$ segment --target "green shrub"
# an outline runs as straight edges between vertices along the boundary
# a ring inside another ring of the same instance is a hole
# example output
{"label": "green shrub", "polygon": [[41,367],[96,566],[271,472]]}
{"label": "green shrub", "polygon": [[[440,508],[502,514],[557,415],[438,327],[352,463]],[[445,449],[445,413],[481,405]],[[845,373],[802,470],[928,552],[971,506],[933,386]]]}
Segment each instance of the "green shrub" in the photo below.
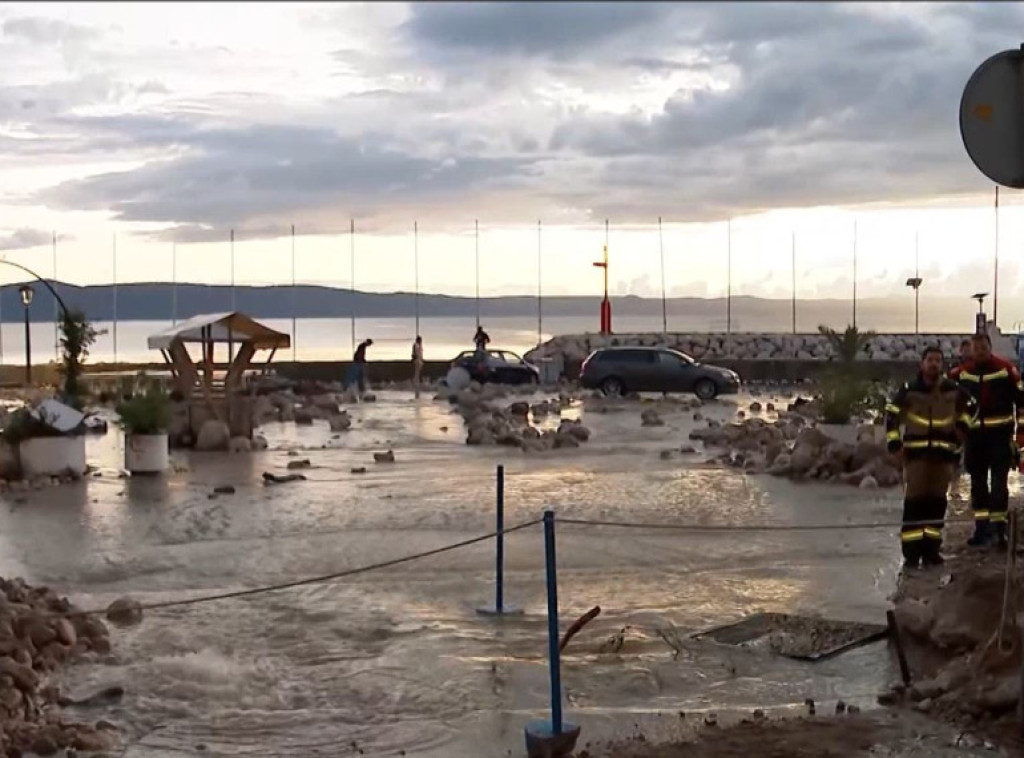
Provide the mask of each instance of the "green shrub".
{"label": "green shrub", "polygon": [[83,365],[89,354],[90,347],[95,343],[98,333],[88,320],[82,311],[73,309],[69,311],[62,310],[59,328],[59,339],[62,356],[61,364],[59,369],[64,378],[64,385],[61,401],[79,410],[83,407],[86,388],[82,380]]}
{"label": "green shrub", "polygon": [[820,324],[818,328],[820,333],[827,338],[840,362],[845,363],[852,363],[856,361],[857,357],[868,345],[876,335],[873,331],[860,332],[856,326],[849,325],[842,334],[829,327]]}
{"label": "green shrub", "polygon": [[865,414],[870,410],[874,400],[873,384],[853,372],[833,370],[821,373],[817,381],[817,388],[820,395],[821,422],[832,424],[846,424],[855,416]]}
{"label": "green shrub", "polygon": [[171,411],[170,400],[166,392],[155,382],[150,382],[139,391],[132,392],[129,398],[119,403],[116,410],[119,416],[119,425],[127,434],[140,435],[153,435],[167,432],[171,421]]}

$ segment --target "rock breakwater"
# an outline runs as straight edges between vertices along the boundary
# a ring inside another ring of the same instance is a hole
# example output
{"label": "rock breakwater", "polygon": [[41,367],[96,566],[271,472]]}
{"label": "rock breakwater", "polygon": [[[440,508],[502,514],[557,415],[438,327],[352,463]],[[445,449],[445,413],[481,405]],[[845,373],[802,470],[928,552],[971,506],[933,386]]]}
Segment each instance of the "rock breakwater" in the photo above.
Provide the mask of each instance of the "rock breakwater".
{"label": "rock breakwater", "polygon": [[[567,363],[582,361],[594,349],[623,346],[664,346],[682,351],[700,360],[787,360],[828,361],[837,357],[827,337],[820,334],[778,334],[756,333],[713,334],[687,333],[632,333],[607,335],[593,334],[556,336],[528,353],[525,358],[532,361],[548,359],[561,360]],[[961,341],[970,335],[944,334],[878,334],[866,346],[858,358],[869,361],[900,361],[917,362],[925,346],[938,345],[948,357],[956,354]]]}

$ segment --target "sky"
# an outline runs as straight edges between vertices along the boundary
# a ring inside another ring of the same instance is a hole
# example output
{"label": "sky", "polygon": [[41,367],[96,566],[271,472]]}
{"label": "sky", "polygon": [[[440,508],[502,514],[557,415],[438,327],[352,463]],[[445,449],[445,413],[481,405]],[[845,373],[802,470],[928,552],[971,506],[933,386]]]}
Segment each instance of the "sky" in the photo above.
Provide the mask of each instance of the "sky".
{"label": "sky", "polygon": [[[959,138],[958,107],[965,82],[983,59],[1020,44],[1024,3],[958,3],[32,3],[0,3],[0,252],[48,277],[54,274],[52,239],[57,234],[57,278],[76,283],[169,280],[248,284],[292,281],[293,273],[301,281],[350,287],[354,244],[356,288],[473,294],[478,282],[483,295],[531,293],[598,294],[607,219],[612,293],[660,296],[663,280],[668,295],[716,296],[731,293],[789,298],[795,277],[798,297],[850,297],[856,249],[858,295],[906,295],[905,280],[919,268],[925,293],[960,296],[991,289],[997,240],[992,183],[973,166]],[[1024,197],[1004,188],[998,225],[1000,312],[1024,319]],[[12,270],[0,273],[0,283],[21,278]]]}

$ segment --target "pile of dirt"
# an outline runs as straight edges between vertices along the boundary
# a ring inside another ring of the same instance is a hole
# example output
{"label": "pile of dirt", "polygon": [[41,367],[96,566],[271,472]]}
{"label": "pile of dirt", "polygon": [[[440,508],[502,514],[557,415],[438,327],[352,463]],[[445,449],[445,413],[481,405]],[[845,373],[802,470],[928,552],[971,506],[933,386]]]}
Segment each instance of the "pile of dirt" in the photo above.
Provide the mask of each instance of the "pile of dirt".
{"label": "pile of dirt", "polygon": [[966,548],[950,556],[943,568],[913,573],[904,579],[895,599],[895,611],[911,675],[911,687],[899,687],[885,697],[887,702],[906,704],[912,708],[983,732],[1002,742],[1016,731],[1015,715],[1021,687],[1021,631],[1018,625],[1021,591],[1019,577],[1024,558],[1018,554],[1007,581],[1007,552]]}

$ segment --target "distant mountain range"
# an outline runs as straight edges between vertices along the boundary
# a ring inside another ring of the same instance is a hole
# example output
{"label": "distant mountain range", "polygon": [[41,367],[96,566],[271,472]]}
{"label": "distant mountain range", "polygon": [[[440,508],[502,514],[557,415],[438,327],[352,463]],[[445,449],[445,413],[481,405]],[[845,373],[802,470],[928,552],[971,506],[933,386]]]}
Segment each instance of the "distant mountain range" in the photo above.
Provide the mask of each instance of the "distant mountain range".
{"label": "distant mountain range", "polygon": [[[354,313],[360,319],[414,317],[417,299],[411,292],[373,293],[310,285],[235,286],[235,309],[263,319],[318,318],[346,318]],[[151,283],[119,284],[116,289],[116,318],[122,321],[165,321],[176,315],[178,321],[197,314],[232,310],[232,287],[222,285]],[[762,331],[789,330],[792,301],[734,296],[732,300],[733,328]],[[79,286],[58,282],[54,286],[68,306],[81,308],[95,323],[114,319],[115,295],[112,285]],[[913,328],[913,300],[891,297],[858,299],[858,310],[865,324],[905,324]],[[850,300],[799,300],[801,327],[812,330],[817,323],[827,323],[842,329],[851,319]],[[671,298],[666,302],[670,319],[693,318],[715,322],[718,328],[725,329],[726,299]],[[935,298],[922,299],[922,327],[929,316],[934,321],[964,323],[969,330],[976,306],[966,298]],[[478,308],[474,298],[421,293],[418,308],[422,317],[475,317]],[[481,297],[480,310],[483,317],[536,317],[536,296]],[[584,296],[543,298],[543,316],[597,316],[600,298]],[[643,317],[661,322],[662,304],[660,298],[612,297],[613,312],[618,316]],[[24,317],[17,284],[0,286],[0,316],[4,322],[18,322]],[[54,300],[45,286],[37,281],[29,317],[34,321],[53,321]]]}

